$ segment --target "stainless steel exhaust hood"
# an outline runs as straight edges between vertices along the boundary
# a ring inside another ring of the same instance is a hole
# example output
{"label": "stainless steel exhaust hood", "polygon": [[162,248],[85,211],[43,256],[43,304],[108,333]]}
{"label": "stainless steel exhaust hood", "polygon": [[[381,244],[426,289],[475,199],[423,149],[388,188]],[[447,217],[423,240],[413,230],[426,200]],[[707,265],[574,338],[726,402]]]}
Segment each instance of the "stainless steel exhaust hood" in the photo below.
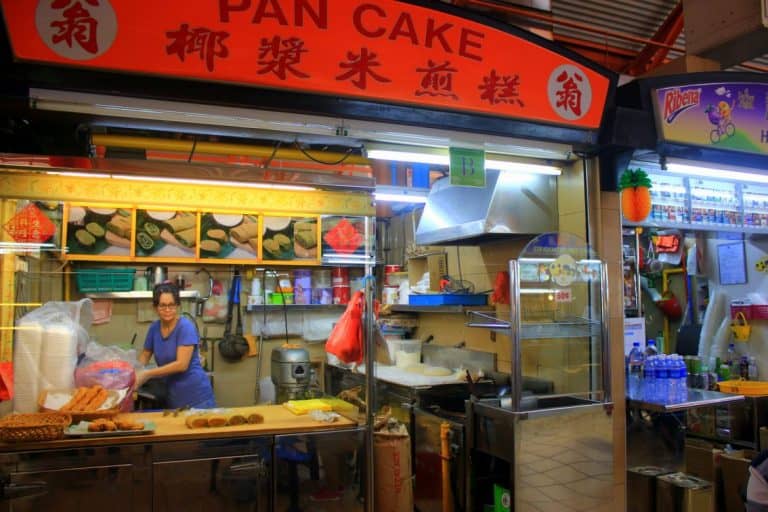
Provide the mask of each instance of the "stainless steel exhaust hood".
{"label": "stainless steel exhaust hood", "polygon": [[450,185],[448,177],[436,181],[432,187],[416,231],[415,240],[418,245],[469,245],[513,235],[537,234],[557,230],[558,218],[556,195],[556,177],[547,175],[519,174],[503,171],[487,171],[485,188]]}

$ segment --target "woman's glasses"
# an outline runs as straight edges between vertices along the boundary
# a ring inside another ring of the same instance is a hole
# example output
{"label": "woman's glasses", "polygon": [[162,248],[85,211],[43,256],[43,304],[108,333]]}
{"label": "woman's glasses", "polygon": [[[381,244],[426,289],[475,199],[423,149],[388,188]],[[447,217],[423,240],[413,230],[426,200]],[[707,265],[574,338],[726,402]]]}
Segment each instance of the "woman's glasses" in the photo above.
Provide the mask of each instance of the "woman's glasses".
{"label": "woman's glasses", "polygon": [[175,303],[161,303],[157,305],[157,309],[171,310],[176,309],[178,305]]}

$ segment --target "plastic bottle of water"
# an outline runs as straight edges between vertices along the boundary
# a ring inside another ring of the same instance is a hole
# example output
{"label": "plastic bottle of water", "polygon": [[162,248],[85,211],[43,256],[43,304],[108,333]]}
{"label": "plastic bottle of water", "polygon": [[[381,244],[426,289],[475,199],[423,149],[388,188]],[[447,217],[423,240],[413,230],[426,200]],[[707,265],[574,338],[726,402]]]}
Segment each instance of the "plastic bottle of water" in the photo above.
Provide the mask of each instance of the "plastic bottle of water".
{"label": "plastic bottle of water", "polygon": [[750,380],[758,380],[758,371],[757,362],[755,357],[749,357],[748,378]]}
{"label": "plastic bottle of water", "polygon": [[738,373],[738,356],[735,350],[735,343],[729,343],[725,359],[723,363],[730,369],[730,378],[737,378]]}
{"label": "plastic bottle of water", "polygon": [[647,342],[645,350],[645,358],[647,359],[648,357],[658,355],[659,352],[657,348],[656,343],[654,339],[649,339]]}
{"label": "plastic bottle of water", "polygon": [[655,388],[657,401],[663,403],[667,403],[669,396],[669,362],[668,357],[662,354],[657,357],[655,376]]}
{"label": "plastic bottle of water", "polygon": [[679,397],[678,397],[680,401],[686,401],[688,398],[688,374],[687,367],[683,358],[678,355],[677,357],[678,361],[679,373],[678,380],[679,378],[678,390],[679,388]]}
{"label": "plastic bottle of water", "polygon": [[642,388],[642,376],[644,357],[642,350],[640,349],[639,342],[634,342],[628,357],[628,367],[627,371],[628,379],[628,388],[630,396],[637,397]]}
{"label": "plastic bottle of water", "polygon": [[687,375],[687,370],[684,361],[680,355],[675,354],[670,356],[669,355],[670,363],[669,375],[670,397],[674,402],[684,401],[687,397],[687,385],[686,381]]}
{"label": "plastic bottle of water", "polygon": [[653,402],[656,397],[655,368],[657,357],[656,355],[651,355],[645,359],[643,370],[643,380],[642,384],[643,390],[643,394],[642,399],[649,402]]}

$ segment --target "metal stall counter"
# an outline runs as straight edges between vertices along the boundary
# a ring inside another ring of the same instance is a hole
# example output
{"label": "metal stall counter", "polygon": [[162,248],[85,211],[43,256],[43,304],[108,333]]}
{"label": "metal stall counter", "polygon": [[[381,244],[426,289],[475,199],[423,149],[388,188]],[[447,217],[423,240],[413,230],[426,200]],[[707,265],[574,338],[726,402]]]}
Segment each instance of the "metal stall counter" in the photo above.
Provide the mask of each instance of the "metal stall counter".
{"label": "metal stall counter", "polygon": [[[2,479],[0,510],[9,511],[106,509],[125,512],[137,510],[170,511],[191,508],[215,511],[243,511],[300,510],[312,499],[353,510],[363,510],[364,491],[358,478],[359,471],[342,472],[348,465],[342,463],[339,475],[330,475],[327,466],[321,476],[320,461],[337,458],[352,462],[349,466],[356,467],[364,460],[364,431],[356,422],[342,417],[331,423],[319,421],[308,415],[295,415],[281,405],[242,407],[243,414],[257,414],[264,420],[259,423],[217,427],[189,428],[184,415],[164,415],[160,412],[122,414],[119,419],[142,422],[153,429],[140,433],[115,436],[108,432],[68,436],[60,440],[0,444],[0,472]],[[330,501],[328,488],[332,485],[335,493]],[[299,477],[305,467],[310,478]]]}

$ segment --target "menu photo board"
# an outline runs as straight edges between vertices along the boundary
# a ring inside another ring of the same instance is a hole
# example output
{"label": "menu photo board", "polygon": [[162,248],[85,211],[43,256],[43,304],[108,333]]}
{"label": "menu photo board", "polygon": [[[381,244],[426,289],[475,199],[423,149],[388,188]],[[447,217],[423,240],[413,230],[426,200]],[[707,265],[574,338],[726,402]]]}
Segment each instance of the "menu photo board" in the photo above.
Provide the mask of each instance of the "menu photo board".
{"label": "menu photo board", "polygon": [[238,214],[211,212],[205,212],[201,214],[200,231],[200,240],[199,253],[201,259],[212,260],[220,260],[228,262],[240,261],[247,262],[256,262],[258,255],[258,239],[259,229],[258,216],[249,214]]}
{"label": "menu photo board", "polygon": [[182,211],[143,209],[136,209],[135,234],[135,255],[139,257],[176,259],[183,258],[194,258],[196,254],[198,217],[195,211]]}
{"label": "menu photo board", "polygon": [[263,221],[262,248],[262,261],[319,261],[319,226],[317,217],[264,216]]}
{"label": "menu photo board", "polygon": [[72,204],[65,209],[66,250],[68,259],[128,259],[131,255],[131,246],[133,234],[133,210],[118,207]]}
{"label": "menu photo board", "polygon": [[[366,218],[355,216],[323,216],[322,221],[322,255],[324,261],[362,262],[368,259],[366,252]],[[372,246],[373,231],[371,227],[371,231],[368,235]]]}
{"label": "menu photo board", "polygon": [[11,245],[11,250],[17,253],[25,253],[29,252],[33,254],[41,250],[48,251],[61,251],[61,237],[63,213],[63,204],[59,202],[37,201],[19,201],[16,211],[0,228],[9,237],[8,241]]}

